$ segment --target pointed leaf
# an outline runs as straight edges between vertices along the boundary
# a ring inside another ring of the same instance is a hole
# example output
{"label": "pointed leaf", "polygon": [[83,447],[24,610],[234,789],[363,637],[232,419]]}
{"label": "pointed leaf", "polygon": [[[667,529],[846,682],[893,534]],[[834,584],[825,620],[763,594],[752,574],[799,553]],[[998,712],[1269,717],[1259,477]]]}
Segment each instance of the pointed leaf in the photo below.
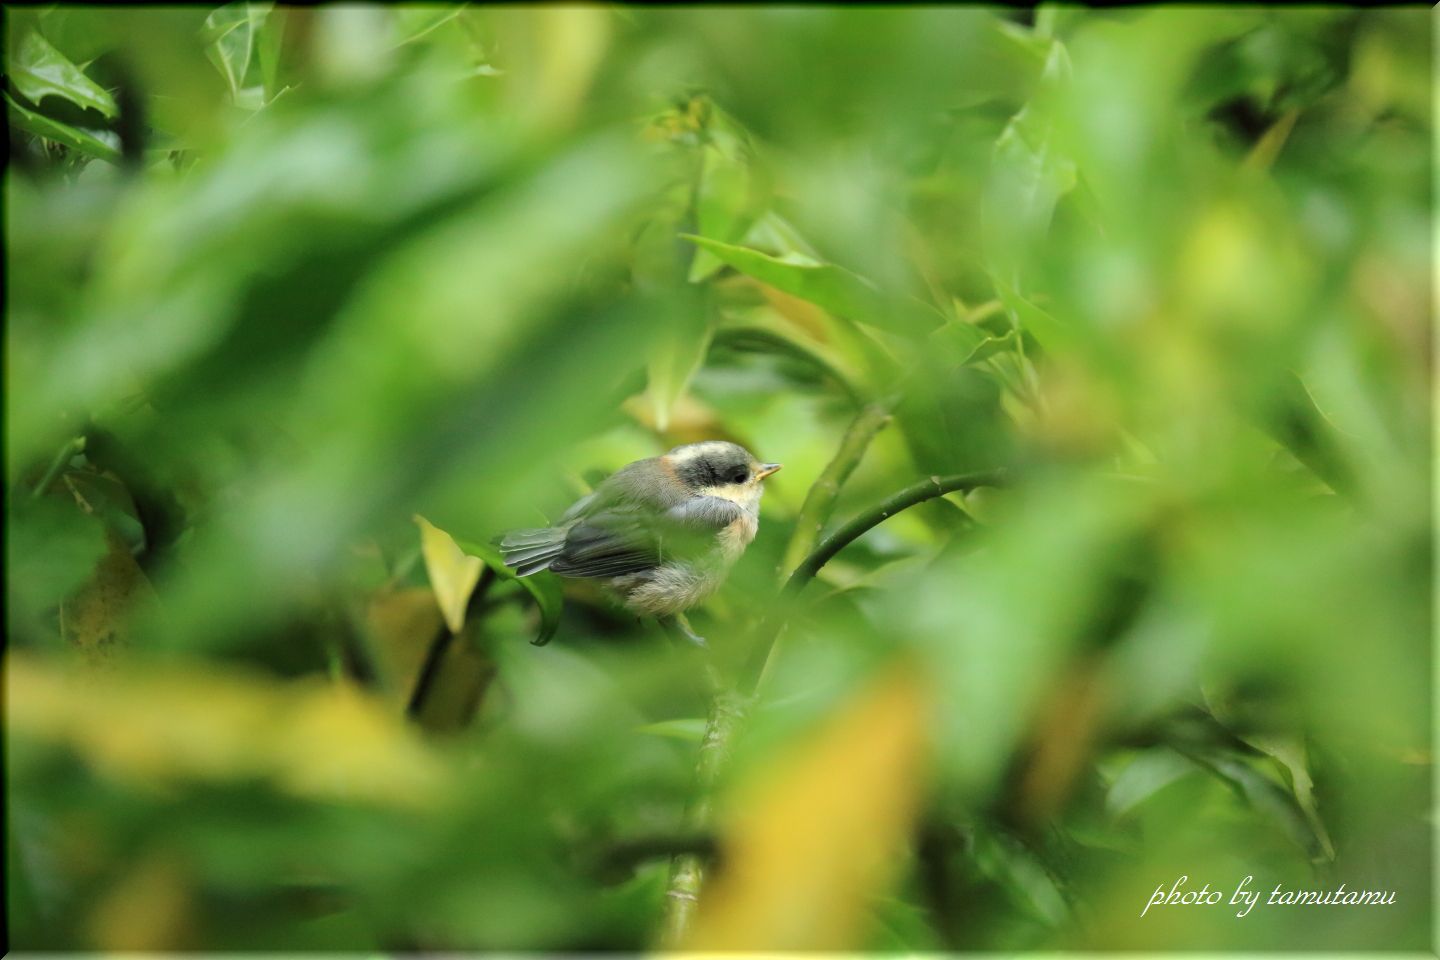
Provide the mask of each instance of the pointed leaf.
{"label": "pointed leaf", "polygon": [[794,253],[775,258],[755,250],[693,235],[682,236],[713,254],[740,272],[852,321],[892,331],[912,333],[931,329],[939,325],[941,317],[916,299],[889,297],[867,279],[836,265],[822,262]]}
{"label": "pointed leaf", "polygon": [[1350,495],[1354,489],[1354,478],[1338,433],[1329,418],[1320,410],[1302,379],[1292,371],[1286,371],[1279,379],[1276,392],[1278,410],[1261,420],[1262,426],[1297,458],[1338,493]]}
{"label": "pointed leaf", "polygon": [[991,268],[1013,284],[1019,284],[1022,264],[1046,236],[1058,200],[1077,185],[1076,163],[1063,153],[1058,144],[1055,104],[1057,92],[1069,81],[1070,65],[1063,43],[1052,42],[1036,95],[1009,123],[996,142],[983,202],[983,222],[986,256]]}
{"label": "pointed leaf", "polygon": [[1079,339],[1075,331],[1023,296],[997,273],[991,273],[992,280],[1001,299],[1014,322],[1022,329],[1031,333],[1046,351],[1054,353],[1067,351],[1077,346]]}
{"label": "pointed leaf", "polygon": [[57,96],[85,109],[94,109],[108,118],[117,116],[118,108],[112,95],[84,74],[82,70],[69,60],[37,32],[32,30],[22,38],[14,60],[9,66],[10,79],[21,94],[38,106],[44,97]]}
{"label": "pointed leaf", "polygon": [[682,311],[653,339],[647,360],[647,396],[654,418],[656,428],[662,431],[668,429],[671,412],[702,364],[709,349],[714,328],[702,311],[693,316],[689,311]]}
{"label": "pointed leaf", "polygon": [[743,241],[744,246],[777,256],[782,256],[787,253],[797,253],[818,260],[818,254],[793,225],[772,210],[761,215],[745,234]]}
{"label": "pointed leaf", "polygon": [[1046,925],[1057,928],[1071,919],[1070,910],[1055,878],[1035,854],[1010,837],[979,829],[974,835],[974,857],[979,868],[1004,889],[1016,906]]}
{"label": "pointed leaf", "polygon": [[452,6],[398,6],[394,8],[395,46],[401,46],[419,40],[465,12],[465,4],[459,4]]}
{"label": "pointed leaf", "polygon": [[963,362],[968,365],[978,364],[1000,353],[1015,350],[1020,338],[1016,331],[1012,330],[1002,336],[996,337],[988,337],[975,347]]}
{"label": "pointed leaf", "polygon": [[285,9],[276,10],[272,9],[259,28],[255,42],[255,54],[260,73],[260,78],[266,102],[273,100],[281,91],[279,81],[279,63],[283,46],[286,23],[289,11]]}
{"label": "pointed leaf", "polygon": [[255,52],[257,38],[261,27],[270,13],[271,4],[251,3],[242,1],[219,6],[205,20],[204,35],[207,42],[206,53],[225,79],[233,96],[238,98]]}
{"label": "pointed leaf", "polygon": [[[701,170],[694,200],[696,222],[701,235],[728,242],[743,235],[757,215],[755,175],[750,166],[743,131],[712,104],[707,123],[708,142],[702,148]],[[707,249],[695,250],[688,277],[693,283],[706,279],[723,266],[723,262]]]}
{"label": "pointed leaf", "polygon": [[466,606],[477,583],[484,565],[480,558],[467,555],[446,532],[432,525],[423,517],[416,515],[414,519],[421,531],[422,551],[431,585],[445,621],[452,633],[459,634],[464,627]]}
{"label": "pointed leaf", "polygon": [[1180,748],[1182,753],[1223,780],[1257,812],[1269,818],[1316,862],[1328,859],[1334,853],[1322,824],[1316,829],[1318,821],[1312,821],[1295,796],[1280,785],[1275,778],[1262,772],[1249,762],[1250,758],[1222,748],[1206,746]]}
{"label": "pointed leaf", "polygon": [[1195,763],[1169,748],[1157,748],[1138,753],[1115,778],[1108,788],[1105,804],[1110,815],[1117,818],[1126,816],[1165,787],[1188,775],[1195,774],[1200,770]]}
{"label": "pointed leaf", "polygon": [[1017,332],[1012,329],[1001,336],[989,336],[983,328],[962,319],[953,319],[929,335],[927,342],[935,347],[948,362],[953,358],[961,365],[978,364],[1000,352],[1015,349],[1019,339]]}
{"label": "pointed leaf", "polygon": [[1334,860],[1335,850],[1324,823],[1319,814],[1314,793],[1314,783],[1309,771],[1308,752],[1300,735],[1285,733],[1257,734],[1241,737],[1248,743],[1269,756],[1282,766],[1289,781],[1294,798],[1308,821],[1325,859]]}
{"label": "pointed leaf", "polygon": [[36,136],[57,142],[82,154],[117,164],[121,158],[118,136],[108,131],[92,131],[74,127],[51,119],[21,106],[5,92],[4,96],[7,108],[7,118],[11,124]]}

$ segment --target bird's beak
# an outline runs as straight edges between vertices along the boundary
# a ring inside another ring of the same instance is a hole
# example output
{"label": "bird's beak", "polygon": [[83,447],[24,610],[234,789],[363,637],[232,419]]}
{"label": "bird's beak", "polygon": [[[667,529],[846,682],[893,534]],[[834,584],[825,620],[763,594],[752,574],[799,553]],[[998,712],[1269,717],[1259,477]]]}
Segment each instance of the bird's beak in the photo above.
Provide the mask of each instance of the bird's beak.
{"label": "bird's beak", "polygon": [[761,465],[756,475],[756,480],[762,480],[779,471],[783,465],[778,463],[766,463]]}

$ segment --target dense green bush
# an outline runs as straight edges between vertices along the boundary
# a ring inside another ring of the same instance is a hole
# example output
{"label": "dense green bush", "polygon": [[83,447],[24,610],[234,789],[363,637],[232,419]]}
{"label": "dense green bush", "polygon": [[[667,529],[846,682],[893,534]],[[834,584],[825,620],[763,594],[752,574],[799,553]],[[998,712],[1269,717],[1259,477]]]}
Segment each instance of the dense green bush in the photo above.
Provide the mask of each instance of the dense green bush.
{"label": "dense green bush", "polygon": [[[239,3],[215,9],[15,8],[6,11],[6,553],[7,903],[12,946],[29,949],[638,949],[653,945],[922,949],[1423,948],[1430,934],[1430,20],[1419,10],[986,10],[285,8]],[[486,544],[497,531],[544,521],[622,464],[698,438],[730,438],[787,467],[770,482],[759,536],[718,597],[692,617],[712,653],[679,649],[581,584],[509,577]],[[1393,890],[1388,906],[1151,907],[1146,901],[1184,875],[1189,887]],[[823,564],[834,531],[861,536]],[[905,510],[875,506],[913,487]]]}

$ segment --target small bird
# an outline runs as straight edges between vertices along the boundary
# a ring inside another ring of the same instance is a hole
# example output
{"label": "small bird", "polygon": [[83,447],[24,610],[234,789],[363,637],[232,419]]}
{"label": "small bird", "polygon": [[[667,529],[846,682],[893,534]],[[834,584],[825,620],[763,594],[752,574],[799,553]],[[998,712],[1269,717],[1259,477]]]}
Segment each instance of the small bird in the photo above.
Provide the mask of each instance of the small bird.
{"label": "small bird", "polygon": [[691,641],[704,647],[705,641],[691,629],[683,613],[706,599],[719,588],[730,568],[756,535],[763,480],[782,468],[780,463],[763,463],[738,444],[722,441],[706,441],[679,446],[660,456],[634,461],[610,476],[591,493],[573,504],[553,527],[515,530],[496,538],[505,562],[520,578],[546,570],[564,577],[592,579],[603,583],[630,612],[658,618],[663,625],[674,624]]}

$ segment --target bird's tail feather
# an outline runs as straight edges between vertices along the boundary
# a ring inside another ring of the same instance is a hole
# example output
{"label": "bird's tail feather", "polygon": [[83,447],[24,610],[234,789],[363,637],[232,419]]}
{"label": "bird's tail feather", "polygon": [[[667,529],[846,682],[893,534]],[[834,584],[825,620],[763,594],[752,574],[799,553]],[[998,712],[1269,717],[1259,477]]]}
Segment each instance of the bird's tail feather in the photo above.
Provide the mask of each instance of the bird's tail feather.
{"label": "bird's tail feather", "polygon": [[566,531],[558,528],[535,528],[510,531],[495,541],[500,548],[505,564],[514,569],[517,577],[524,577],[548,568],[562,553],[565,545]]}

